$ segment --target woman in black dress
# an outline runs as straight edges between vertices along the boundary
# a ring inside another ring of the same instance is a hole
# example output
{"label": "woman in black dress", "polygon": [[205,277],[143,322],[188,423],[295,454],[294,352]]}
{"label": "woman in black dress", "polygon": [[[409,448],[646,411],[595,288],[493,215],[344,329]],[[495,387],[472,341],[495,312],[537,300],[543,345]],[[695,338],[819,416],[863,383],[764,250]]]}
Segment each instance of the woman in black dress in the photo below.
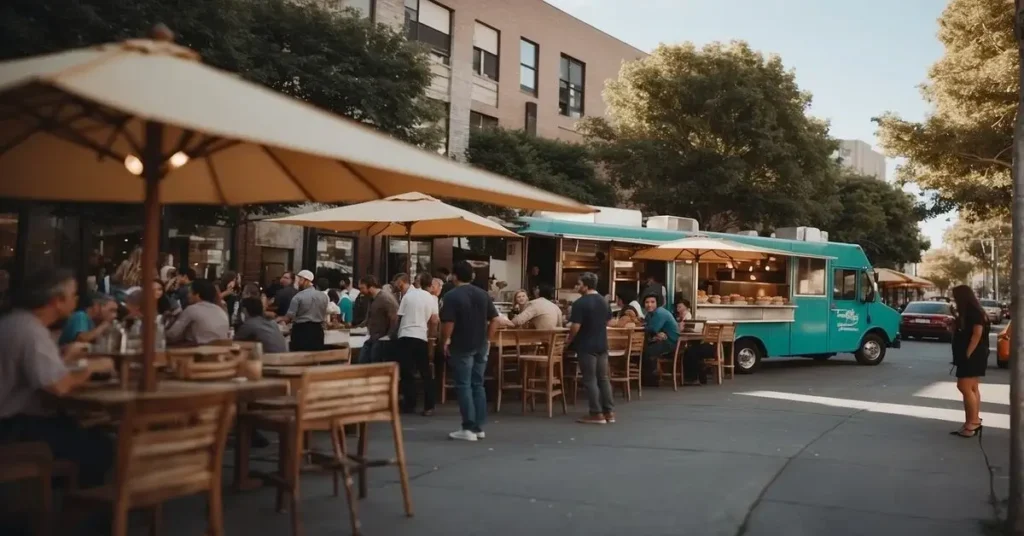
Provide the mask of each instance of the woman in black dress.
{"label": "woman in black dress", "polygon": [[952,289],[953,298],[956,305],[956,329],[952,342],[953,363],[956,367],[957,386],[962,395],[966,418],[963,426],[950,434],[966,438],[974,437],[982,432],[982,421],[980,417],[980,408],[981,400],[979,386],[980,378],[985,376],[989,355],[989,332],[990,328],[988,317],[971,288],[962,284]]}

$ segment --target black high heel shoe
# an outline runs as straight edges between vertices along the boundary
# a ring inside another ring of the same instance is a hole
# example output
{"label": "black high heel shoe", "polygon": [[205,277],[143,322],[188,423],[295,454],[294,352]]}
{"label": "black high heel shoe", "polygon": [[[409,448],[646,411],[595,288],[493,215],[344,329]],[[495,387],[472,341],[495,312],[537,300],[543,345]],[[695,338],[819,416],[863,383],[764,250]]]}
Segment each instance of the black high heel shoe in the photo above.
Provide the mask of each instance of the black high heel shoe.
{"label": "black high heel shoe", "polygon": [[950,436],[951,435],[957,436],[963,438],[973,438],[976,436],[981,437],[983,429],[983,424],[978,423],[977,427],[969,429],[965,426],[956,431],[950,432]]}

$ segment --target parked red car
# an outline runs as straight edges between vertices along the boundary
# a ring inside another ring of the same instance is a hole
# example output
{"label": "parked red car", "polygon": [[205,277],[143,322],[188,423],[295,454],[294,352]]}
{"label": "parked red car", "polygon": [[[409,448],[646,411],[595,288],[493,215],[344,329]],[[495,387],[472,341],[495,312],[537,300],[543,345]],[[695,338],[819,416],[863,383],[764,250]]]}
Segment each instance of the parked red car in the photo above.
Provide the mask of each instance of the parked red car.
{"label": "parked red car", "polygon": [[900,329],[901,336],[906,339],[915,338],[936,338],[943,341],[951,341],[955,326],[955,319],[952,305],[944,302],[928,301],[909,302],[903,311]]}

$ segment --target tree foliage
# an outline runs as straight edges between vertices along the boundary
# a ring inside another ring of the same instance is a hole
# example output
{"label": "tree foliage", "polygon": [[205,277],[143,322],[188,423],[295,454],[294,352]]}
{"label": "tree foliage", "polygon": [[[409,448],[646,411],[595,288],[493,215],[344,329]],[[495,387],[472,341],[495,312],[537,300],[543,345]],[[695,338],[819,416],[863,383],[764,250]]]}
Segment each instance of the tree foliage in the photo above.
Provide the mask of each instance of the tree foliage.
{"label": "tree foliage", "polygon": [[[249,80],[306,101],[325,110],[363,122],[401,140],[426,147],[438,145],[441,131],[438,126],[443,108],[424,97],[431,80],[429,59],[423,49],[389,28],[358,17],[354,11],[331,9],[326,2],[307,0],[132,0],[9,0],[0,4],[0,59],[22,57],[145,36],[156,22],[166,23],[176,34],[176,41],[199,52],[206,63],[236,73]],[[226,212],[217,208],[183,209],[208,222],[226,217]]]}
{"label": "tree foliage", "polygon": [[[617,203],[614,187],[599,177],[588,148],[584,145],[557,140],[534,137],[522,131],[497,128],[475,130],[470,137],[469,145],[465,155],[470,164],[585,203],[594,205],[613,206]],[[492,213],[504,213],[493,208],[487,209]]]}
{"label": "tree foliage", "polygon": [[937,248],[929,251],[924,255],[920,268],[921,275],[934,283],[943,294],[951,287],[962,284],[968,284],[971,276],[975,269],[974,263],[948,248]]}
{"label": "tree foliage", "polygon": [[778,56],[765,57],[740,41],[729,44],[714,43],[699,49],[691,44],[660,46],[650,56],[624,65],[617,80],[610,81],[605,92],[610,118],[587,118],[580,124],[614,183],[629,192],[632,204],[650,213],[680,215],[696,218],[705,230],[725,230],[733,228],[771,229],[782,226],[804,224],[821,220],[836,207],[829,204],[834,192],[832,154],[838,146],[828,135],[828,125],[805,115],[812,98],[797,87],[793,73],[786,70]]}
{"label": "tree foliage", "polygon": [[923,96],[933,107],[933,113],[923,122],[907,121],[890,112],[877,119],[881,143],[889,155],[908,159],[897,171],[898,180],[937,192],[933,213],[942,213],[954,208],[978,215],[1008,214],[1011,196],[1011,150],[1018,98],[1018,54],[1013,32],[1013,3],[1006,0],[952,0],[941,16],[938,36],[945,47],[945,55],[930,69],[928,81],[923,87]]}
{"label": "tree foliage", "polygon": [[924,208],[916,203],[912,196],[893,185],[873,177],[845,174],[837,182],[837,199],[841,208],[829,218],[823,227],[829,230],[829,240],[860,244],[875,267],[894,267],[899,264],[920,261],[922,252],[930,247],[929,241],[921,235],[918,225],[924,215]]}
{"label": "tree foliage", "polygon": [[961,218],[947,230],[944,236],[944,243],[961,256],[970,260],[980,269],[991,271],[994,264],[992,259],[994,243],[1001,293],[1008,295],[1010,291],[1011,273],[1012,228],[1009,217],[998,216],[986,219],[976,220]]}

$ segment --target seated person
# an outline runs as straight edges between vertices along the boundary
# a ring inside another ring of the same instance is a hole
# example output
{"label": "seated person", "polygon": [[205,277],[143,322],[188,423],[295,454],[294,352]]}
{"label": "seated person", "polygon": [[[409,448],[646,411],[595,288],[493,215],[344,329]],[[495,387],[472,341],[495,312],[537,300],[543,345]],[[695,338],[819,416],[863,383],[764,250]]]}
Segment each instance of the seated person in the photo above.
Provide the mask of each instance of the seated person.
{"label": "seated person", "polygon": [[713,359],[715,356],[715,345],[710,343],[700,342],[702,343],[690,345],[683,354],[683,385],[688,386],[695,386],[707,383],[707,369],[704,363],[705,359]]}
{"label": "seated person", "polygon": [[190,285],[189,298],[189,306],[180,313],[175,321],[166,331],[166,340],[168,344],[191,345],[201,345],[229,338],[230,327],[227,313],[218,304],[218,292],[216,286],[209,280],[198,279]]}
{"label": "seated person", "polygon": [[[680,331],[687,331],[692,332],[695,328],[691,311],[691,305],[689,301],[681,297],[677,297],[675,304],[676,319],[680,327]],[[690,325],[686,323],[690,321]]]}
{"label": "seated person", "polygon": [[627,288],[623,288],[616,291],[616,304],[619,308],[619,313],[618,317],[609,321],[608,326],[619,328],[639,326],[643,324],[643,320],[644,313],[643,308],[636,299],[635,292]]}
{"label": "seated person", "polygon": [[563,320],[562,312],[559,306],[553,302],[555,292],[551,285],[543,284],[539,286],[539,297],[528,302],[520,313],[511,319],[502,316],[498,317],[500,326],[518,328],[522,327],[543,330],[552,330],[563,326]]}
{"label": "seated person", "polygon": [[241,308],[245,313],[246,319],[235,332],[234,339],[240,341],[252,341],[261,342],[264,353],[280,353],[288,351],[288,345],[277,322],[265,316],[262,299],[249,297],[241,300]]}
{"label": "seated person", "polygon": [[116,318],[118,310],[117,303],[108,295],[96,293],[89,293],[84,301],[82,308],[74,313],[68,318],[59,338],[59,343],[62,347],[75,342],[92,343],[106,332]]}
{"label": "seated person", "polygon": [[111,372],[114,364],[108,359],[90,359],[84,367],[69,370],[50,332],[50,328],[68,317],[75,308],[77,285],[74,274],[63,270],[45,269],[27,276],[11,298],[13,310],[0,318],[0,393],[0,442],[43,442],[49,446],[55,458],[76,462],[79,472],[79,484],[84,488],[102,485],[114,459],[114,445],[109,436],[101,428],[83,428],[74,419],[48,411],[44,406],[43,395],[64,396],[85,384],[93,373]]}
{"label": "seated person", "polygon": [[642,355],[644,369],[648,382],[657,383],[657,360],[662,357],[671,357],[675,349],[679,333],[679,326],[670,312],[659,305],[659,300],[656,294],[645,295],[643,304],[646,311],[645,326],[645,343]]}

